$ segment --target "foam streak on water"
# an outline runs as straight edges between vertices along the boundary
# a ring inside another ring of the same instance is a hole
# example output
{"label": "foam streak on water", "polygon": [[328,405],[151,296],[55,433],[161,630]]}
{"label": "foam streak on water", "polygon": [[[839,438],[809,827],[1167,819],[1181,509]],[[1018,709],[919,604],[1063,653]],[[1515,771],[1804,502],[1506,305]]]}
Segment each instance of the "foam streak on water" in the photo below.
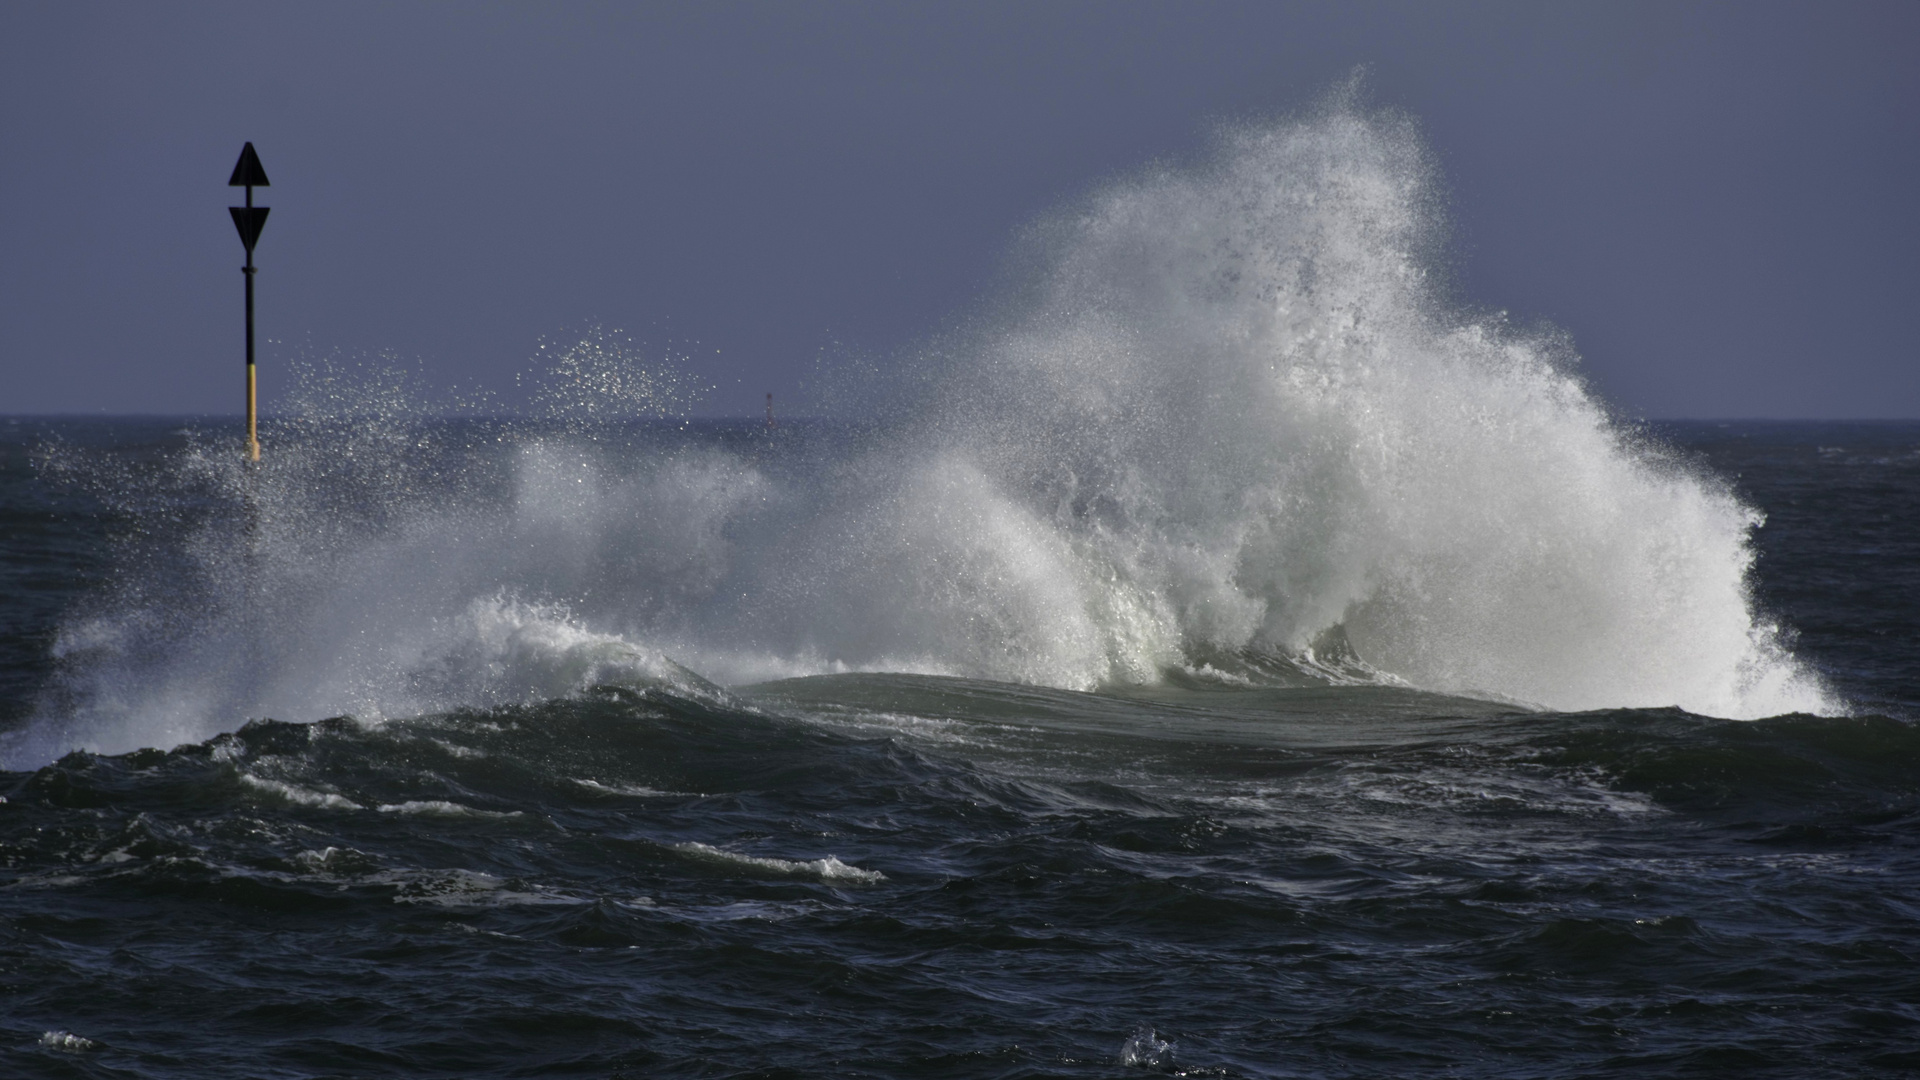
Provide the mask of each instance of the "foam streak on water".
{"label": "foam streak on water", "polygon": [[[244,475],[223,446],[206,443],[163,468],[147,546],[123,566],[117,592],[68,620],[57,645],[67,674],[13,761],[39,761],[74,744],[113,751],[199,739],[255,716],[368,719],[543,700],[603,683],[718,694],[713,684],[844,670],[896,670],[1072,688],[1154,683],[1174,673],[1253,683],[1292,678],[1383,682],[1568,710],[1662,705],[1736,719],[1836,708],[1833,694],[1791,656],[1749,595],[1751,511],[1723,484],[1673,462],[1614,422],[1579,380],[1567,342],[1449,305],[1433,277],[1443,238],[1432,165],[1409,122],[1337,100],[1306,119],[1227,132],[1204,164],[1152,170],[1110,186],[1031,229],[1017,261],[1025,276],[996,313],[900,362],[908,392],[861,438],[678,438],[610,423],[655,389],[690,385],[678,375],[608,377],[605,341],[555,368],[571,381],[540,391],[553,415],[543,425],[434,425],[393,394],[309,386],[307,410],[273,429],[267,467]],[[592,407],[610,386],[620,409]]]}

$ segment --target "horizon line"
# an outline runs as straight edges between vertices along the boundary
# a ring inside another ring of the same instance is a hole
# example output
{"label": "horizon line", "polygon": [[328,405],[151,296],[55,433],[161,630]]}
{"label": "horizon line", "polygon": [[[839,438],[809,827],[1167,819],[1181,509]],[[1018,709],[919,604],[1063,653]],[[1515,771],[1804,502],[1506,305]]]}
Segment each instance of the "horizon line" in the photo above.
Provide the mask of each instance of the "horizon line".
{"label": "horizon line", "polygon": [[[1854,416],[1677,415],[1628,417],[1625,423],[1920,423],[1920,416]],[[31,412],[0,412],[0,421],[71,419],[107,420],[112,419],[195,420],[244,422],[245,414],[240,412],[100,412],[59,411]],[[564,417],[548,417],[519,412],[450,412],[420,413],[420,418],[443,419],[515,419],[519,420],[568,419]],[[632,416],[608,418],[618,420],[672,422],[695,420],[734,420],[764,422],[764,414],[757,413],[687,416]],[[785,415],[781,420],[814,420],[843,418],[809,413]],[[296,414],[262,412],[260,419],[283,419]]]}

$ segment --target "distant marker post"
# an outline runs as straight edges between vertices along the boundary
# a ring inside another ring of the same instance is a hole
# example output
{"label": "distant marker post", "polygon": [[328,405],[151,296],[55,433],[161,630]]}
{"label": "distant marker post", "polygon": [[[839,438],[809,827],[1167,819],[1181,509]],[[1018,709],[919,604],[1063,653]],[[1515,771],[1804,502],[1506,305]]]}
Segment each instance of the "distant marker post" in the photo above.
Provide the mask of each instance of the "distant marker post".
{"label": "distant marker post", "polygon": [[247,460],[260,460],[260,448],[257,436],[257,401],[254,335],[254,277],[253,252],[270,208],[253,206],[253,187],[271,186],[253,146],[250,141],[245,144],[230,178],[229,186],[245,186],[245,207],[230,207],[230,213],[246,252],[245,283]]}

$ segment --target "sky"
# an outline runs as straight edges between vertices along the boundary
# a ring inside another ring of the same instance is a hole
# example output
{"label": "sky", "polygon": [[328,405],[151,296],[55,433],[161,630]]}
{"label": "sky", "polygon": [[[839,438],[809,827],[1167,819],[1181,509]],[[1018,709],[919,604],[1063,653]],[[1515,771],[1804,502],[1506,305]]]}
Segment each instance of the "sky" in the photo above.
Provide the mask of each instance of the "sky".
{"label": "sky", "polygon": [[255,200],[274,208],[256,252],[263,410],[274,411],[295,356],[402,357],[435,386],[481,389],[511,408],[536,349],[597,325],[677,357],[712,388],[702,413],[749,416],[771,391],[791,401],[822,354],[898,359],[981,304],[1021,228],[1116,176],[1203,153],[1217,124],[1299,113],[1364,64],[1370,101],[1417,117],[1440,168],[1452,219],[1454,287],[1466,301],[1570,333],[1592,385],[1630,416],[1920,418],[1920,3],[1183,2],[522,4],[22,3],[0,8],[0,413],[237,413],[243,378],[241,248],[224,208],[240,200],[225,184],[243,142],[253,141],[272,182]]}

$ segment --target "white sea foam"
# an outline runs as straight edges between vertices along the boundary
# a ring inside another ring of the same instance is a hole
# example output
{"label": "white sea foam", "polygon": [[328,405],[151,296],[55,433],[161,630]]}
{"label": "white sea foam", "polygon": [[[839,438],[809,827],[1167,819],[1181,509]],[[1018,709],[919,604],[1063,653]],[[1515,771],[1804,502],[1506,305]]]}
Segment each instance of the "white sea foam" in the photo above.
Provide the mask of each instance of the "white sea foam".
{"label": "white sea foam", "polygon": [[1444,254],[1432,163],[1408,121],[1336,100],[1307,118],[1225,132],[1211,161],[1122,179],[1029,230],[1016,263],[1030,271],[995,314],[900,361],[913,387],[881,444],[802,471],[712,442],[638,448],[595,432],[640,387],[684,385],[673,378],[610,377],[562,369],[549,403],[563,424],[434,457],[434,429],[385,381],[369,392],[320,379],[258,473],[244,474],[225,447],[187,455],[178,482],[256,507],[250,547],[217,521],[185,546],[201,572],[184,585],[128,570],[122,594],[65,623],[57,645],[66,680],[11,760],[35,765],[73,746],[112,751],[203,738],[254,717],[390,716],[540,701],[608,684],[716,700],[722,683],[848,670],[948,674],[1079,689],[1159,680],[1169,670],[1259,682],[1266,663],[1321,682],[1379,681],[1562,709],[1662,705],[1733,718],[1842,707],[1752,602],[1750,532],[1761,520],[1727,488],[1644,445],[1585,388],[1566,338],[1451,306],[1432,277]]}
{"label": "white sea foam", "polygon": [[605,783],[586,778],[573,778],[573,783],[597,794],[642,798],[680,798],[699,797],[696,793],[660,790],[644,785],[620,783]]}
{"label": "white sea foam", "polygon": [[482,818],[499,819],[521,817],[522,811],[488,811],[445,800],[409,800],[401,803],[378,805],[376,809],[383,813],[460,818]]}
{"label": "white sea foam", "polygon": [[886,880],[884,874],[850,865],[831,855],[817,860],[790,860],[739,854],[698,842],[688,842],[674,845],[675,849],[701,859],[778,875],[815,877],[824,881],[869,884]]}
{"label": "white sea foam", "polygon": [[1125,1066],[1161,1071],[1172,1071],[1175,1059],[1175,1048],[1171,1042],[1158,1038],[1154,1029],[1148,1025],[1136,1029],[1123,1044],[1120,1053],[1120,1063]]}
{"label": "white sea foam", "polygon": [[369,876],[368,881],[396,886],[395,904],[427,904],[452,908],[470,908],[532,906],[571,906],[587,902],[577,897],[538,889],[515,889],[508,881],[483,872],[454,869],[441,870],[407,870],[386,872]]}
{"label": "white sea foam", "polygon": [[327,875],[350,876],[376,872],[380,865],[377,859],[358,850],[330,845],[321,850],[304,850],[295,854],[293,860],[309,871]]}
{"label": "white sea foam", "polygon": [[237,774],[242,784],[250,788],[267,793],[294,804],[329,809],[360,809],[360,805],[352,800],[334,793],[316,790],[285,782],[256,776],[243,771]]}

